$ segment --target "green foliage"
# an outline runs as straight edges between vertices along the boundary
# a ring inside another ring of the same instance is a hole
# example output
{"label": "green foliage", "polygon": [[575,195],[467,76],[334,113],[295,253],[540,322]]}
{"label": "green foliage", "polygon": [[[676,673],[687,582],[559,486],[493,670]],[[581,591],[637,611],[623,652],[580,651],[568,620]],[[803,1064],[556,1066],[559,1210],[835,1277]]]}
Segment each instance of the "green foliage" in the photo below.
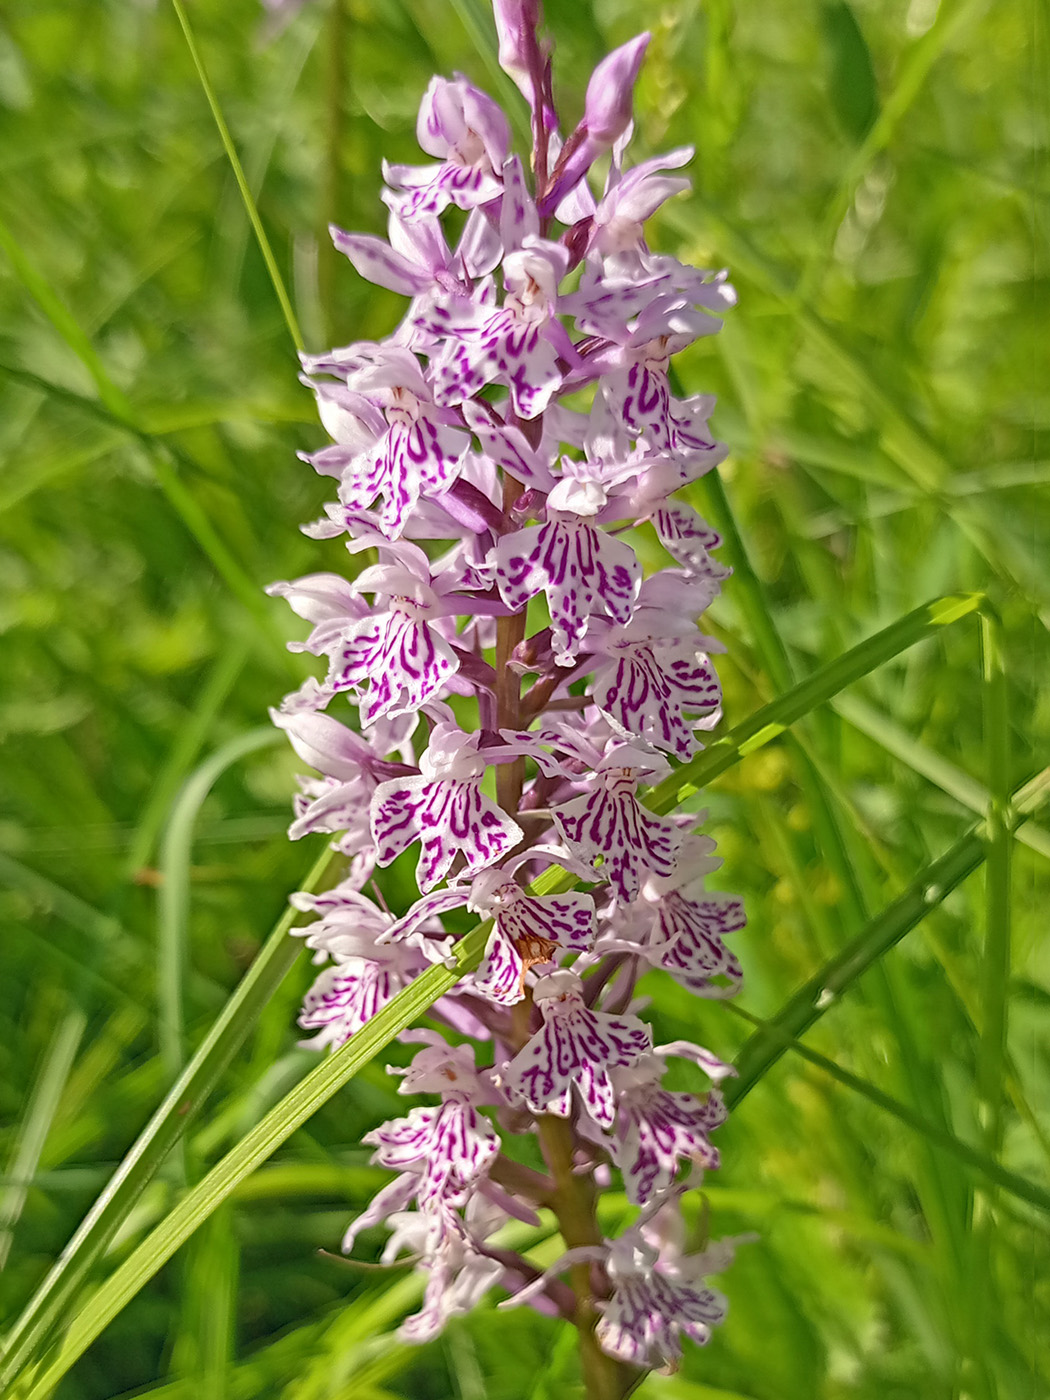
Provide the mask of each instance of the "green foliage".
{"label": "green foliage", "polygon": [[[242,174],[235,177],[175,10],[121,0],[13,1],[0,18],[0,598],[5,680],[0,690],[0,976],[0,1311],[29,1356],[65,1339],[61,1400],[98,1400],[145,1387],[156,1396],[512,1400],[579,1394],[575,1358],[561,1328],[527,1311],[480,1310],[426,1349],[405,1348],[392,1334],[420,1293],[405,1269],[372,1273],[332,1258],[344,1225],[381,1182],[358,1141],[397,1102],[374,1054],[435,989],[417,984],[367,1040],[319,1064],[294,1047],[294,1007],[310,972],[280,925],[245,984],[240,979],[318,853],[283,837],[294,758],[257,736],[267,708],[303,672],[280,648],[290,621],[261,585],[341,562],[339,544],[312,545],[295,531],[326,495],[294,455],[320,442],[309,397],[297,387],[289,321],[313,348],[387,333],[399,303],[363,283],[323,242],[325,222],[380,231],[379,159],[412,159],[415,104],[431,72],[461,68],[522,112],[497,67],[483,0],[315,0],[281,33],[267,34],[256,0],[200,0],[184,9]],[[667,209],[655,242],[700,263],[730,266],[741,299],[723,331],[683,357],[683,385],[720,394],[715,424],[734,450],[719,483],[701,483],[695,503],[722,529],[735,575],[711,622],[725,643],[726,735],[651,800],[705,808],[726,863],[718,882],[745,895],[751,923],[737,942],[749,978],[741,1007],[701,1004],[655,974],[644,985],[662,1027],[739,1056],[743,1074],[708,1195],[713,1233],[758,1233],[722,1282],[733,1303],[727,1326],[674,1377],[648,1377],[644,1400],[918,1400],[934,1394],[1022,1400],[1050,1389],[1047,1220],[1048,832],[1026,816],[1046,790],[1024,782],[1049,762],[1050,714],[1044,694],[1050,593],[1046,383],[1037,352],[1045,308],[1045,41],[1034,10],[985,3],[672,0],[643,15],[622,0],[546,0],[567,113],[578,115],[587,66],[645,22],[654,34],[637,113],[646,151],[693,141],[695,193]],[[25,1306],[148,1119],[150,1127],[33,1312]],[[559,1252],[547,1226],[515,1241],[545,1264]],[[405,870],[384,886],[395,908],[411,901]]]}

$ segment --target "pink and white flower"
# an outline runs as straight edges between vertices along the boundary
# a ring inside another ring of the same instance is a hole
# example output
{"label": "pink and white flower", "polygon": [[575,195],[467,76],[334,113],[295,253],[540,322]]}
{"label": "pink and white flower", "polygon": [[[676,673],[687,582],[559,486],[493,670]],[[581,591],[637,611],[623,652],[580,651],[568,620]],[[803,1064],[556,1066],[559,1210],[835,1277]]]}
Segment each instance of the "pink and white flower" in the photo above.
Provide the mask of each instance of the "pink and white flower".
{"label": "pink and white flower", "polygon": [[457,858],[463,858],[463,873],[474,874],[509,853],[523,839],[522,829],[479,789],[487,764],[477,745],[478,734],[466,735],[444,720],[435,725],[428,748],[420,760],[420,775],[394,779],[376,787],[371,806],[372,831],[380,867],[387,865],[419,839],[421,848],[416,874],[420,890],[429,891],[446,876]]}
{"label": "pink and white flower", "polygon": [[[333,889],[292,898],[314,921],[295,931],[321,966],[299,1017],[317,1047],[341,1045],[434,964],[462,969],[485,935],[456,941],[474,918],[490,925],[479,963],[429,1009],[435,1029],[400,1032],[417,1049],[400,1090],[427,1099],[362,1136],[393,1177],[346,1233],[345,1249],[374,1224],[390,1228],[383,1262],[406,1257],[427,1277],[422,1309],[400,1329],[405,1341],[427,1341],[495,1284],[566,1318],[578,1317],[578,1297],[558,1276],[570,1263],[589,1263],[600,1347],[635,1366],[676,1364],[684,1336],[705,1342],[725,1303],[702,1279],[728,1259],[726,1249],[685,1256],[677,1245],[683,1196],[719,1159],[710,1137],[726,1115],[717,1084],[730,1067],[692,1041],[659,1046],[635,1012],[637,977],[658,968],[701,997],[731,996],[742,972],[725,939],[744,922],[740,901],[705,889],[714,843],[688,830],[702,819],[654,813],[641,789],[691,757],[720,717],[721,692],[700,618],[730,573],[712,554],[721,541],[681,495],[727,453],[709,428],[714,399],[672,393],[671,356],[716,329],[735,297],[726,279],[651,250],[644,225],[666,200],[685,191],[686,148],[628,166],[634,88],[650,36],[632,38],[594,69],[579,125],[562,139],[538,0],[494,0],[501,64],[528,99],[533,126],[531,160],[511,151],[508,120],[466,77],[434,78],[421,103],[416,135],[431,164],[386,166],[387,238],[332,229],[333,240],[361,276],[410,300],[391,335],[301,358],[331,443],[305,458],[339,495],[304,533],[370,555],[354,573],[319,572],[271,586],[313,630],[291,649],[327,659],[327,675],[309,677],[273,715],[314,775],[301,778],[291,836],[324,831],[350,863]],[[538,1224],[540,1207],[565,1212],[567,1172],[590,1174],[596,1191],[615,1167],[642,1218],[615,1239],[573,1250],[543,1274],[495,1234],[509,1220]],[[714,1085],[707,1093],[674,1092],[662,1084],[666,1056],[693,1058]],[[674,565],[644,574],[633,528],[649,521]],[[418,843],[415,892],[383,872]],[[543,1152],[500,1151],[507,1134],[537,1132]],[[586,177],[606,153],[609,173],[597,199]],[[550,1173],[524,1165],[548,1154]]]}
{"label": "pink and white flower", "polygon": [[584,1002],[584,984],[572,971],[559,970],[541,979],[533,990],[534,1001],[542,1013],[544,1025],[502,1071],[500,1083],[510,1098],[522,1102],[535,1113],[549,1113],[566,1118],[575,1103],[601,1127],[611,1128],[615,1117],[615,1090],[609,1073],[617,1067],[634,1065],[651,1047],[651,1031],[636,1016],[612,1016],[591,1010]]}

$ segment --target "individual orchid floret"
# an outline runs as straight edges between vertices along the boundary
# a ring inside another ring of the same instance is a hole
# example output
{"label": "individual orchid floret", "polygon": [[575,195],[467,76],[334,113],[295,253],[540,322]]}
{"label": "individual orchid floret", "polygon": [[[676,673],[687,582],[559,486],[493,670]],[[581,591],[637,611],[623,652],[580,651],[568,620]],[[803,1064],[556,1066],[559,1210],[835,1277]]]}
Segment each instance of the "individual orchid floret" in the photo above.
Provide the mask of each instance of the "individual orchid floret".
{"label": "individual orchid floret", "polygon": [[[387,241],[371,235],[347,233],[332,224],[329,229],[336,249],[345,254],[362,278],[413,299],[393,342],[427,355],[437,352],[450,324],[460,315],[470,318],[479,299],[484,300],[492,294],[489,275],[499,262],[503,251],[499,234],[480,208],[470,211],[455,252],[450,251],[439,220],[433,217],[405,218],[397,207],[390,210]],[[484,279],[476,288],[475,278]]]}
{"label": "individual orchid floret", "polygon": [[644,234],[644,224],[666,200],[691,188],[687,177],[671,177],[661,172],[687,165],[694,155],[693,147],[684,147],[643,162],[623,173],[614,166],[610,174],[610,182],[593,215],[588,247],[607,259],[623,259],[624,263],[617,266],[617,271],[629,263],[637,281],[644,277],[648,269],[645,256],[648,252]]}
{"label": "individual orchid floret", "polygon": [[533,990],[534,1001],[542,1015],[544,1024],[501,1073],[501,1085],[512,1101],[518,1099],[534,1112],[567,1117],[575,1099],[600,1128],[611,1128],[615,1117],[615,1091],[609,1074],[614,1067],[634,1065],[651,1047],[651,1030],[637,1018],[629,1015],[616,1017],[592,1010],[584,1002],[584,983],[575,973],[562,969],[540,979]]}
{"label": "individual orchid floret", "polygon": [[292,928],[292,934],[303,938],[305,945],[315,953],[315,961],[338,960],[369,954],[392,923],[392,916],[363,894],[355,880],[348,879],[319,894],[296,892],[290,896],[289,903],[297,910],[319,915],[315,922]]}
{"label": "individual orchid floret", "polygon": [[724,1320],[728,1307],[725,1297],[702,1282],[707,1274],[724,1270],[733,1259],[733,1240],[718,1241],[697,1255],[682,1255],[675,1249],[666,1258],[648,1228],[651,1217],[644,1216],[617,1239],[570,1249],[543,1273],[503,1303],[502,1307],[514,1307],[551,1287],[551,1280],[572,1266],[585,1263],[601,1264],[609,1280],[610,1296],[599,1304],[602,1314],[594,1332],[603,1351],[621,1361],[639,1366],[676,1369],[682,1354],[679,1332],[702,1346],[710,1340],[711,1328]]}
{"label": "individual orchid floret", "polygon": [[661,299],[680,300],[718,315],[736,304],[736,295],[724,272],[715,273],[687,265],[668,255],[651,253],[645,238],[644,223],[665,200],[690,188],[687,178],[662,175],[663,170],[682,166],[692,158],[693,150],[687,146],[643,162],[625,172],[613,161],[604,195],[592,211],[566,235],[570,245],[586,262],[578,290],[564,300],[565,309],[576,317],[577,327],[591,335],[603,335],[607,329],[639,315],[649,304]]}
{"label": "individual orchid floret", "polygon": [[[657,1047],[653,1054],[642,1057],[634,1066],[612,1070],[612,1080],[617,1094],[615,1122],[611,1134],[610,1154],[622,1173],[628,1198],[634,1205],[646,1205],[672,1186],[681,1163],[688,1162],[705,1170],[719,1166],[719,1154],[709,1141],[709,1134],[726,1120],[727,1112],[722,1096],[715,1090],[700,1098],[688,1093],[675,1093],[660,1088],[665,1069],[664,1058],[672,1047]],[[705,1051],[712,1074],[720,1077],[732,1071]]]}
{"label": "individual orchid floret", "polygon": [[502,868],[481,873],[471,888],[470,908],[494,920],[483,960],[472,981],[478,993],[501,1005],[513,1005],[524,997],[525,977],[530,968],[554,962],[556,951],[585,952],[593,943],[596,930],[594,904],[589,895],[575,894],[531,896]]}
{"label": "individual orchid floret", "polygon": [[747,922],[742,900],[733,895],[704,890],[704,867],[700,862],[683,859],[680,865],[691,874],[685,883],[673,877],[669,880],[652,875],[641,893],[652,911],[653,923],[646,957],[695,994],[710,997],[733,996],[740,988],[742,971],[738,960],[724,943],[725,937],[743,928]]}
{"label": "individual orchid floret", "polygon": [[441,163],[435,165],[416,167],[383,163],[384,179],[393,190],[406,192],[398,203],[399,213],[407,219],[439,214],[450,204],[469,210],[500,196],[501,185],[498,177],[506,157],[510,138],[506,118],[493,100],[458,74],[454,80],[433,77],[422,101],[417,122],[417,139],[422,149]]}
{"label": "individual orchid floret", "polygon": [[[495,549],[496,577],[501,596],[512,611],[517,611],[541,591],[546,595],[551,620],[553,649],[558,665],[572,666],[582,647],[593,615],[605,615],[622,624],[629,620],[641,581],[641,565],[630,546],[598,529],[587,517],[555,511],[549,521],[502,537]],[[578,507],[585,502],[587,492],[577,489],[572,498]],[[597,509],[605,499],[603,491],[589,493]]]}
{"label": "individual orchid floret", "polygon": [[613,1291],[595,1331],[603,1351],[623,1362],[649,1367],[676,1367],[682,1354],[679,1332],[702,1346],[710,1340],[711,1328],[724,1320],[728,1305],[723,1295],[704,1285],[699,1277],[685,1277],[681,1272],[661,1268],[658,1253],[646,1240],[638,1228],[629,1230],[610,1245],[605,1263]]}
{"label": "individual orchid floret", "polygon": [[669,771],[665,760],[634,745],[612,745],[594,772],[596,780],[590,791],[555,807],[552,814],[556,827],[571,854],[594,870],[596,877],[608,881],[619,898],[629,903],[636,897],[645,879],[651,874],[671,876],[683,838],[677,825],[644,809],[635,797],[640,778]]}
{"label": "individual orchid floret", "polygon": [[721,536],[689,506],[666,501],[651,513],[654,527],[663,547],[686,571],[696,576],[712,579],[720,582],[731,574],[731,570],[713,559],[711,552],[722,544]]}
{"label": "individual orchid floret", "polygon": [[[602,659],[595,665],[591,694],[596,705],[616,729],[628,739],[636,739],[685,761],[697,750],[696,727],[711,729],[720,717],[721,687],[706,650],[711,641],[702,637],[692,619],[702,611],[714,593],[705,582],[667,571],[646,580],[629,623],[602,629],[600,648]],[[672,592],[677,592],[676,608],[662,606]]]}
{"label": "individual orchid floret", "polygon": [[505,297],[503,308],[491,311],[481,308],[474,322],[451,325],[445,349],[433,366],[436,397],[442,404],[459,404],[492,383],[508,387],[514,412],[526,420],[541,415],[563,383],[562,365],[575,362],[575,351],[565,329],[556,318],[558,286],[567,271],[569,254],[563,246],[527,233],[518,247],[503,259]]}
{"label": "individual orchid floret", "polygon": [[359,573],[354,586],[358,593],[370,592],[376,595],[376,606],[347,628],[331,652],[331,665],[325,685],[334,693],[350,689],[362,695],[361,719],[367,725],[382,717],[414,714],[445,690],[460,668],[460,657],[450,638],[456,636],[454,623],[448,616],[456,607],[431,579],[429,563],[423,551],[401,540],[394,560],[375,565]]}
{"label": "individual orchid floret", "polygon": [[397,766],[379,759],[375,749],[363,739],[329,716],[306,712],[283,713],[271,709],[270,716],[273,723],[286,731],[297,754],[322,774],[321,779],[301,778],[301,792],[293,804],[295,818],[289,830],[290,839],[298,840],[314,832],[345,833],[338,845],[349,857],[366,856],[371,846],[369,816],[371,799],[380,777],[386,777],[397,771]]}
{"label": "individual orchid floret", "polygon": [[[321,473],[339,475],[341,504],[353,510],[367,511],[380,495],[384,498],[380,527],[392,539],[400,535],[421,494],[440,495],[452,487],[471,442],[468,434],[448,421],[435,404],[416,357],[407,348],[360,345],[343,352],[346,387],[308,380],[322,405],[330,405],[326,426],[338,444],[312,455],[309,460]],[[338,362],[321,359],[305,363],[331,373]],[[360,446],[364,432],[373,438],[367,447]],[[352,429],[348,432],[345,420],[352,419]]]}
{"label": "individual orchid floret", "polygon": [[457,886],[423,896],[409,911],[383,932],[384,939],[418,942],[420,934],[437,915],[462,907],[494,922],[482,963],[469,982],[473,991],[497,1004],[509,1006],[521,1001],[525,994],[525,975],[530,969],[551,963],[559,950],[578,954],[592,947],[596,933],[594,900],[586,894],[530,895],[513,876],[517,857],[496,868],[480,872],[469,886]]}
{"label": "individual orchid floret", "polygon": [[596,158],[612,147],[631,125],[633,112],[633,90],[651,35],[645,32],[615,50],[599,63],[592,74],[586,93],[584,116],[580,124],[567,140],[541,204],[541,213],[551,213],[572,189],[581,181]]}
{"label": "individual orchid floret", "polygon": [[402,1323],[398,1335],[405,1341],[421,1345],[439,1335],[451,1318],[468,1313],[503,1275],[503,1264],[482,1251],[485,1241],[508,1217],[477,1197],[469,1203],[464,1219],[448,1210],[425,1212],[404,1212],[388,1217],[393,1232],[381,1259],[391,1264],[403,1250],[415,1258],[417,1268],[427,1277],[422,1309]]}
{"label": "individual orchid floret", "polygon": [[478,1104],[491,1100],[492,1090],[483,1085],[473,1065],[473,1054],[466,1046],[455,1049],[431,1044],[415,1058],[426,1062],[413,1076],[411,1066],[405,1087],[411,1092],[440,1092],[443,1100],[438,1107],[415,1107],[406,1117],[385,1124],[364,1136],[362,1141],[377,1148],[373,1162],[398,1171],[412,1170],[420,1173],[416,1199],[421,1210],[431,1209],[443,1198],[456,1195],[474,1186],[487,1172],[500,1148],[500,1139],[488,1120],[478,1110]]}
{"label": "individual orchid floret", "polygon": [[[611,366],[601,379],[601,393],[613,416],[621,423],[629,438],[644,444],[650,452],[697,451],[691,420],[672,399],[668,377],[669,359],[700,336],[716,332],[721,324],[717,319],[673,299],[657,299],[618,333],[607,327],[605,332],[621,346],[618,367]],[[700,444],[701,450],[715,446],[708,440]]]}
{"label": "individual orchid floret", "polygon": [[473,874],[507,855],[523,837],[522,829],[479,789],[486,763],[477,746],[479,734],[465,735],[454,725],[443,721],[434,726],[428,748],[421,759],[419,776],[399,778],[377,787],[370,811],[378,865],[386,866],[418,839],[422,845],[416,874],[420,890],[429,891],[445,877],[458,857],[462,856],[464,873]]}
{"label": "individual orchid floret", "polygon": [[337,1048],[370,1021],[400,990],[429,965],[424,956],[415,949],[400,945],[378,946],[369,940],[367,956],[340,956],[334,964],[324,969],[306,994],[298,1023],[304,1030],[317,1030],[317,1035],[307,1043],[312,1048]]}

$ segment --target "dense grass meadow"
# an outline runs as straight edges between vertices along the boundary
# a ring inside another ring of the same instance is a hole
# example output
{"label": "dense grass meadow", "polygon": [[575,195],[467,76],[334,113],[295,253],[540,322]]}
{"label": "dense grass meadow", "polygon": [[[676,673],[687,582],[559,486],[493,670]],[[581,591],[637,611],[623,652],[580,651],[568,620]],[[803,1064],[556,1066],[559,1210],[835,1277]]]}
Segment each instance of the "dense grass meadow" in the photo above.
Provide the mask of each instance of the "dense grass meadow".
{"label": "dense grass meadow", "polygon": [[[360,1135],[404,1107],[383,1065],[408,1053],[377,1033],[374,1056],[334,1095],[293,1025],[311,965],[287,936],[271,943],[247,994],[204,1041],[324,847],[285,839],[296,759],[265,713],[313,667],[283,646],[305,630],[264,584],[346,564],[342,545],[301,535],[329,492],[294,455],[323,443],[283,310],[222,138],[222,122],[243,165],[244,189],[310,350],[388,334],[402,304],[364,282],[326,241],[325,224],[381,233],[380,159],[415,160],[414,113],[431,73],[465,72],[524,123],[524,106],[498,67],[486,0],[313,0],[278,24],[253,0],[193,0],[185,6],[218,114],[169,0],[8,0],[0,13],[0,1297],[6,1394],[83,1400],[142,1394],[170,1400],[560,1400],[581,1395],[572,1329],[525,1309],[503,1313],[492,1300],[421,1349],[393,1335],[422,1292],[410,1268],[366,1268],[338,1257],[342,1230],[384,1181]],[[662,1040],[694,1036],[742,1069],[695,1229],[757,1236],[723,1277],[729,1321],[672,1376],[649,1375],[635,1394],[647,1400],[1038,1400],[1050,1395],[1050,991],[1050,725],[1050,392],[1046,351],[1049,43],[1043,6],[987,0],[545,0],[564,109],[576,119],[590,67],[643,26],[654,33],[637,100],[646,154],[692,142],[694,191],[664,208],[658,245],[702,266],[729,267],[740,298],[724,329],[679,357],[683,389],[718,393],[714,426],[732,454],[692,501],[722,532],[735,576],[707,618],[724,643],[725,718],[699,795],[725,863],[711,883],[745,896],[750,924],[735,940],[748,979],[739,1001],[698,1003],[660,973],[642,983]],[[187,1063],[191,1069],[64,1266],[47,1273]],[[517,1244],[543,1267],[561,1251],[552,1230],[521,1226]],[[411,903],[412,860],[385,874],[391,905]]]}

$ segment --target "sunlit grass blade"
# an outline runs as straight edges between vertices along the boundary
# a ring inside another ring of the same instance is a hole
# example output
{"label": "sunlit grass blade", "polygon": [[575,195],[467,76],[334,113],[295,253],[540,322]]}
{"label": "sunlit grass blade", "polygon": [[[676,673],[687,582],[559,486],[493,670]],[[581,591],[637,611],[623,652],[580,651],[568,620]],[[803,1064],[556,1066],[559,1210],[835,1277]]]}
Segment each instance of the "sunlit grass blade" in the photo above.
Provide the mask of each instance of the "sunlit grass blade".
{"label": "sunlit grass blade", "polygon": [[[867,1099],[937,1147],[949,1153],[972,1168],[978,1178],[984,1178],[1018,1198],[1050,1214],[1050,1190],[1005,1168],[994,1157],[962,1140],[939,1125],[926,1119],[908,1105],[881,1090],[877,1086],[847,1070],[839,1064],[784,1033],[782,1037],[785,1049],[817,1067],[841,1084]],[[759,1029],[768,1030],[770,1024],[730,1002],[727,1008]]]}
{"label": "sunlit grass blade", "polygon": [[20,1129],[7,1176],[8,1183],[0,1197],[0,1271],[5,1267],[12,1246],[14,1230],[24,1207],[30,1183],[34,1175],[86,1026],[88,1017],[77,1007],[68,1012],[59,1023],[46,1053]]}
{"label": "sunlit grass blade", "polygon": [[[171,1090],[148,1123],[3,1342],[0,1358],[0,1388],[21,1372],[39,1344],[66,1315],[80,1287],[175,1142],[195,1118],[254,1025],[255,1020],[296,959],[300,945],[287,934],[298,916],[291,908],[284,913],[246,975]],[[306,876],[301,888],[312,891],[324,886],[341,863],[341,858],[326,849]]]}
{"label": "sunlit grass blade", "polygon": [[482,923],[453,946],[454,966],[435,965],[419,975],[342,1047],[316,1067],[189,1192],[105,1282],[74,1317],[58,1353],[31,1386],[29,1400],[42,1400],[117,1314],[250,1174],[259,1166],[403,1029],[414,1022],[427,1008],[481,961],[490,926]]}
{"label": "sunlit grass blade", "polygon": [[170,1369],[172,1374],[186,1378],[198,1400],[226,1400],[228,1371],[234,1351],[240,1249],[236,1236],[231,1210],[228,1206],[216,1212],[199,1233],[184,1261],[180,1325],[172,1347]]}
{"label": "sunlit grass blade", "polygon": [[753,752],[785,731],[791,724],[844,689],[919,642],[937,634],[939,630],[980,610],[983,594],[950,595],[921,606],[851,649],[733,728],[654,787],[645,801],[655,812],[668,812],[687,796],[698,791],[742,757]]}
{"label": "sunlit grass blade", "polygon": [[213,86],[208,75],[185,10],[180,0],[172,0],[172,4],[185,38],[190,55],[236,181],[290,335],[297,350],[302,351],[305,345],[292,305],[235,146]]}
{"label": "sunlit grass blade", "polygon": [[[865,927],[796,992],[772,1018],[746,1042],[737,1059],[738,1077],[727,1084],[726,1097],[730,1105],[740,1102],[783,1054],[785,1046],[808,1030],[846,990],[984,862],[986,852],[984,823],[976,826],[939,859],[927,865],[903,893]],[[1050,770],[1045,771],[1016,792],[1006,824],[1011,829],[1021,824],[1050,797]]]}
{"label": "sunlit grass blade", "polygon": [[183,1065],[184,1012],[183,1008],[190,902],[190,868],[195,825],[201,807],[218,778],[243,757],[281,741],[284,735],[270,726],[239,735],[224,745],[197,769],[186,784],[172,810],[162,843],[160,869],[163,877],[158,896],[158,1025],[161,1053],[169,1080],[174,1081]]}

